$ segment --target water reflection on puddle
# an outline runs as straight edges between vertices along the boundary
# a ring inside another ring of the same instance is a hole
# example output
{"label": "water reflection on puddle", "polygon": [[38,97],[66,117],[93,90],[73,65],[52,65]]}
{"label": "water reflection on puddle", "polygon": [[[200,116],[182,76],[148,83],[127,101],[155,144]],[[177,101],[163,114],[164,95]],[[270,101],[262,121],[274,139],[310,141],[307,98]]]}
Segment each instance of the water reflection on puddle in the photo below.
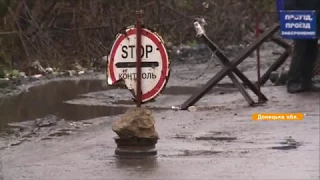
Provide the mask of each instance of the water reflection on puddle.
{"label": "water reflection on puddle", "polygon": [[104,90],[111,89],[111,87],[104,87],[102,80],[82,80],[78,81],[72,80],[64,80],[62,81],[55,81],[47,83],[47,84],[30,88],[28,92],[22,92],[20,95],[4,98],[1,100],[0,109],[0,115],[1,119],[0,124],[0,131],[4,128],[6,123],[13,122],[17,122],[36,119],[41,118],[47,115],[51,114],[55,114],[60,111],[70,111],[70,113],[64,112],[70,116],[75,115],[69,108],[64,108],[63,102],[69,100],[77,98],[79,94],[84,94],[86,93]]}
{"label": "water reflection on puddle", "polygon": [[[94,92],[116,89],[115,87],[105,86],[102,80],[63,80],[59,81],[53,81],[43,85],[30,88],[28,92],[23,92],[19,95],[1,99],[0,108],[0,131],[4,129],[7,123],[18,122],[37,119],[50,115],[56,115],[67,120],[84,120],[98,117],[119,115],[125,112],[129,107],[134,106],[134,102],[127,100],[119,100],[113,103],[113,106],[99,105],[87,105],[64,103],[66,101],[81,98],[81,95]],[[167,87],[161,94],[174,95],[181,95],[192,94],[197,91],[200,87],[184,87],[175,86],[171,87]],[[219,88],[215,88],[209,93],[213,93],[223,91],[232,91],[232,89],[227,90]],[[155,110],[168,110],[163,108],[151,108]]]}

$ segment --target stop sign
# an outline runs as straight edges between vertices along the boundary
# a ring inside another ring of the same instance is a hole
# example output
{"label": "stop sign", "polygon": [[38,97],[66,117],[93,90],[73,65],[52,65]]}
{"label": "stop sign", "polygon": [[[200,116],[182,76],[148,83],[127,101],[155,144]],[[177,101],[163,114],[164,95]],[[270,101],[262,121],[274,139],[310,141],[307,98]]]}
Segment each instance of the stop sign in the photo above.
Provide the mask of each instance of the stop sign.
{"label": "stop sign", "polygon": [[[142,71],[141,78],[142,102],[146,102],[151,100],[155,98],[164,88],[168,80],[169,74],[169,65],[170,65],[166,49],[164,43],[162,39],[157,33],[153,32],[146,28],[142,28],[141,37],[141,73]],[[111,85],[115,83],[120,80],[124,81],[128,89],[133,90],[136,96],[137,71],[136,64],[136,27],[130,27],[126,29],[125,33],[118,34],[110,52],[108,63],[108,84]]]}

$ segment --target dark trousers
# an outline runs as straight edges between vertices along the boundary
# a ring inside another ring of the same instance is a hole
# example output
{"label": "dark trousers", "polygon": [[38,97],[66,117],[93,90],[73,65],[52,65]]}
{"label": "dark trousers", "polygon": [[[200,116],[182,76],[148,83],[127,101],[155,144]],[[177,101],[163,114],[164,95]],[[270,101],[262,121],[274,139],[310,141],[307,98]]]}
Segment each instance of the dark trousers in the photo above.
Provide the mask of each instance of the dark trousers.
{"label": "dark trousers", "polygon": [[303,86],[304,85],[312,83],[313,73],[314,66],[317,59],[318,53],[318,40],[295,40],[294,42],[294,46],[292,60],[290,65],[290,69],[288,73],[288,84],[299,84]]}

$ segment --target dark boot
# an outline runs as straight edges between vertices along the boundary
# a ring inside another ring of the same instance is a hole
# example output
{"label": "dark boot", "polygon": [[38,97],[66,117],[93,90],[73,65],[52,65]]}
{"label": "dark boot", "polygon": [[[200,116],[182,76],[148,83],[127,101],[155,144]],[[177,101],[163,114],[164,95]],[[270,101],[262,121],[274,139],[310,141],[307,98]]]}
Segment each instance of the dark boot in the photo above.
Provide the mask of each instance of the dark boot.
{"label": "dark boot", "polygon": [[302,80],[298,82],[291,82],[293,81],[287,83],[287,92],[291,93],[308,92],[320,92],[320,85],[318,84],[316,84],[311,81],[304,81]]}

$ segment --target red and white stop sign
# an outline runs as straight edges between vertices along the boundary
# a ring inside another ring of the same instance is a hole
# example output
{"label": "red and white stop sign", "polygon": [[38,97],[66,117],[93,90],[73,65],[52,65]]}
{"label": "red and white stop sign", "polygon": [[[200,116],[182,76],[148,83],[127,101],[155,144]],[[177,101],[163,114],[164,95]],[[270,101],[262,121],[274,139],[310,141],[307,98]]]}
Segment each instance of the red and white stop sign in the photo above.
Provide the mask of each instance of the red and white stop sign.
{"label": "red and white stop sign", "polygon": [[[170,65],[167,52],[163,41],[161,37],[157,34],[153,32],[146,28],[142,28],[141,39],[141,76],[141,83],[142,97],[141,99],[143,103],[151,100],[155,98],[164,88],[168,80],[169,74],[169,65]],[[111,85],[115,83],[120,80],[124,80],[125,83],[128,89],[133,90],[136,96],[136,87],[137,78],[136,69],[136,27],[128,27],[125,32],[127,33],[118,34],[114,43],[111,50],[108,61],[108,84]]]}

